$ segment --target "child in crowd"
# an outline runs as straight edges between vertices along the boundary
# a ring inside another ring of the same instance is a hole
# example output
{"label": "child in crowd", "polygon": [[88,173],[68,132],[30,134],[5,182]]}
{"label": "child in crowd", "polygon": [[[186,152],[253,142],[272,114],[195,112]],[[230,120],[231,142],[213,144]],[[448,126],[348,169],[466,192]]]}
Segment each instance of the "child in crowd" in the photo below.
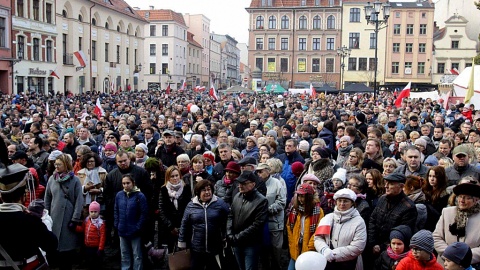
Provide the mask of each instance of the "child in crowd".
{"label": "child in crowd", "polygon": [[36,199],[31,202],[28,207],[28,211],[29,211],[31,215],[35,216],[41,219],[42,221],[46,226],[49,231],[51,231],[53,222],[51,217],[48,212],[49,211],[45,209],[45,204],[43,200],[41,199]]}
{"label": "child in crowd", "polygon": [[431,232],[427,230],[420,230],[411,238],[410,245],[411,250],[408,253],[407,257],[401,260],[397,266],[396,270],[415,270],[419,269],[426,270],[443,270],[443,267],[436,261],[436,257],[433,253],[434,245],[434,240]]}
{"label": "child in crowd", "polygon": [[471,265],[472,257],[472,252],[470,248],[466,243],[462,242],[454,242],[446,248],[441,258],[444,260],[444,266],[445,270],[471,270],[473,269]]}
{"label": "child in crowd", "polygon": [[390,245],[386,250],[382,252],[380,256],[375,262],[375,270],[395,270],[398,264],[401,260],[407,256],[409,249],[409,245],[410,239],[412,235],[410,227],[403,225],[399,225],[391,230],[390,235]]}
{"label": "child in crowd", "polygon": [[83,224],[77,227],[77,232],[84,232],[85,255],[89,269],[102,269],[102,259],[104,251],[106,239],[106,232],[105,223],[100,216],[100,205],[97,201],[92,201],[89,206],[89,216],[84,220]]}
{"label": "child in crowd", "polygon": [[342,168],[339,168],[333,175],[331,179],[327,180],[324,185],[324,194],[326,198],[328,201],[328,206],[331,210],[332,212],[335,207],[335,201],[333,197],[336,192],[344,187],[346,180],[346,169]]}

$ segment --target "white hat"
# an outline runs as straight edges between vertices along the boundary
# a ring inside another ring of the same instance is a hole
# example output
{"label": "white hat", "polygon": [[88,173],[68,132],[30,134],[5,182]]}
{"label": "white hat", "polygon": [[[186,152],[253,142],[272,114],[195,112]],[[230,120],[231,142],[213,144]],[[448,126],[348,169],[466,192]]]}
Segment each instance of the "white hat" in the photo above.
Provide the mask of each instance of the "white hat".
{"label": "white hat", "polygon": [[332,175],[332,180],[337,179],[341,180],[344,185],[346,181],[346,169],[342,168],[338,168],[336,174],[335,172],[333,176]]}
{"label": "white hat", "polygon": [[344,198],[352,200],[354,202],[356,201],[357,197],[355,193],[351,190],[347,188],[343,188],[343,189],[337,191],[334,195],[333,199],[336,200],[340,198]]}
{"label": "white hat", "polygon": [[310,147],[310,144],[307,142],[309,141],[303,140],[299,142],[298,149],[305,152],[309,152],[308,151]]}
{"label": "white hat", "polygon": [[148,153],[148,147],[143,143],[138,143],[140,144],[136,145],[135,149],[138,148],[142,149],[145,153]]}

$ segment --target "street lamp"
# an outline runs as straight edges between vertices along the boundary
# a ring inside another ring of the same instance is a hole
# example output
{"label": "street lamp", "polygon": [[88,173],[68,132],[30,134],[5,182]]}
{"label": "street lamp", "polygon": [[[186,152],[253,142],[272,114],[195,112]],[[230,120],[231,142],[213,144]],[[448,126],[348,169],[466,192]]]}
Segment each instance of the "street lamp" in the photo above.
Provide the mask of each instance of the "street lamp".
{"label": "street lamp", "polygon": [[[374,99],[376,99],[377,91],[377,81],[378,59],[377,55],[378,51],[378,38],[379,26],[384,24],[386,25],[388,21],[390,14],[391,6],[388,1],[383,4],[378,0],[373,3],[373,7],[368,1],[364,9],[365,13],[365,17],[367,21],[367,25],[368,24],[376,25],[374,30],[375,34],[375,60],[374,73],[375,71],[374,78]],[[379,18],[380,11],[382,8],[383,5],[383,20]]]}
{"label": "street lamp", "polygon": [[344,62],[345,57],[351,56],[350,55],[352,50],[345,45],[343,46],[338,48],[337,51],[337,55],[341,57],[342,58],[341,65],[341,79],[340,77],[341,82],[340,84],[341,90],[344,90],[344,78],[345,60]]}

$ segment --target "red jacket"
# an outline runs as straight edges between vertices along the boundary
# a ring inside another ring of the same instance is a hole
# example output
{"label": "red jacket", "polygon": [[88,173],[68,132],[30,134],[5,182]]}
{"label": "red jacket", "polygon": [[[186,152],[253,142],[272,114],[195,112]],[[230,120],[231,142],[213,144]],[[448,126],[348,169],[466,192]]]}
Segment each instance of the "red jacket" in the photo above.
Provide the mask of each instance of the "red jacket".
{"label": "red jacket", "polygon": [[86,247],[98,247],[99,250],[104,250],[106,239],[106,234],[105,221],[101,220],[101,224],[99,229],[93,224],[92,223],[90,217],[87,217],[81,226],[77,226],[76,231],[80,233],[80,232],[84,232],[84,243]]}
{"label": "red jacket", "polygon": [[409,251],[406,257],[402,259],[399,263],[396,268],[396,270],[443,270],[444,268],[437,261],[435,255],[432,254],[432,259],[429,261],[420,262],[415,259],[412,253],[412,251]]}

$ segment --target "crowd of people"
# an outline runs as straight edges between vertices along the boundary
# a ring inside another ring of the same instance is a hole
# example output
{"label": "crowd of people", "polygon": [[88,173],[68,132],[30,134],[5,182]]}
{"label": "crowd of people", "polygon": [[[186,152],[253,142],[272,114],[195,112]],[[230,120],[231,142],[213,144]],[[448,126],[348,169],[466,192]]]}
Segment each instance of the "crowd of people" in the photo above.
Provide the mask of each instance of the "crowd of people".
{"label": "crowd of people", "polygon": [[[304,95],[266,95],[229,94],[214,100],[207,93],[151,91],[130,91],[119,93],[53,94],[39,96],[35,93],[3,97],[0,103],[0,127],[8,158],[1,159],[6,167],[0,171],[0,231],[25,229],[27,219],[46,243],[41,244],[51,265],[60,269],[71,269],[79,254],[89,269],[101,269],[107,249],[117,251],[109,254],[120,261],[122,269],[154,269],[163,267],[165,253],[189,248],[191,256],[191,269],[295,269],[295,262],[303,252],[314,251],[321,253],[327,261],[326,269],[364,270],[409,269],[480,269],[480,234],[476,231],[480,224],[480,111],[464,104],[443,104],[436,100],[404,100],[399,108],[394,106],[395,93],[382,92],[375,101],[370,94],[317,95],[314,99]],[[14,235],[0,238],[0,243],[19,266],[41,257],[30,252],[23,256]],[[23,214],[14,225],[5,225],[13,210]],[[1,255],[0,268],[9,266],[9,260]],[[12,170],[22,172],[22,177],[11,178]],[[19,241],[28,241],[25,234]]]}

